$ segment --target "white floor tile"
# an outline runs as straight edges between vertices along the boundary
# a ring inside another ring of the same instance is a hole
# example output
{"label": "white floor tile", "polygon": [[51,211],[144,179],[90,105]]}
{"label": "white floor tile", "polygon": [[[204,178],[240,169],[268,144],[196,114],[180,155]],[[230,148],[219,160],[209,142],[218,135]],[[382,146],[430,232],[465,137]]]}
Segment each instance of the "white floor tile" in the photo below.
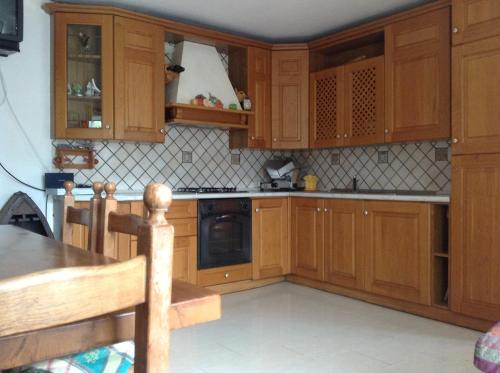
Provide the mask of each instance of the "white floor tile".
{"label": "white floor tile", "polygon": [[469,373],[476,372],[472,365],[474,345],[480,333],[320,291],[288,283],[281,283],[262,288],[223,296],[222,320],[174,331],[172,335],[172,373],[298,373],[321,372],[344,373],[358,372],[417,373]]}

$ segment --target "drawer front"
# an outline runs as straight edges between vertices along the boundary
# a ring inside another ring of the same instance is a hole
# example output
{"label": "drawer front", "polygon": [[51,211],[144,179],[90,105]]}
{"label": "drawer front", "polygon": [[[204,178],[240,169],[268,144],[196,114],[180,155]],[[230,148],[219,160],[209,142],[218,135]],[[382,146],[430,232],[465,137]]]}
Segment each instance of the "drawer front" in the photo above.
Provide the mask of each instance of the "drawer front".
{"label": "drawer front", "polygon": [[190,218],[197,218],[197,200],[174,200],[169,208],[168,212],[166,214],[166,219]]}
{"label": "drawer front", "polygon": [[239,265],[216,268],[207,269],[198,271],[197,282],[199,286],[207,286],[227,283],[246,280],[250,280],[252,277],[252,264],[248,263]]}
{"label": "drawer front", "polygon": [[174,237],[193,236],[197,236],[197,219],[189,218],[185,219],[171,219],[167,221],[174,226]]}

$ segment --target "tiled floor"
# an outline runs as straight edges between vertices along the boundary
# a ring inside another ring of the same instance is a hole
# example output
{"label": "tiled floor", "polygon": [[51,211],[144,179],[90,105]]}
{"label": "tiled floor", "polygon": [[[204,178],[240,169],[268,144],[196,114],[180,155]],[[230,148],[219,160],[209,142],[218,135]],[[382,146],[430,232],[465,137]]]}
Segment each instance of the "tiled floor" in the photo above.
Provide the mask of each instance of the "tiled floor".
{"label": "tiled floor", "polygon": [[453,373],[476,372],[471,363],[475,342],[479,333],[324,292],[288,283],[282,283],[258,289],[223,296],[223,316],[221,320],[173,332],[172,349],[172,373],[223,373],[272,372],[294,373],[324,372],[347,373],[355,372],[420,373]]}

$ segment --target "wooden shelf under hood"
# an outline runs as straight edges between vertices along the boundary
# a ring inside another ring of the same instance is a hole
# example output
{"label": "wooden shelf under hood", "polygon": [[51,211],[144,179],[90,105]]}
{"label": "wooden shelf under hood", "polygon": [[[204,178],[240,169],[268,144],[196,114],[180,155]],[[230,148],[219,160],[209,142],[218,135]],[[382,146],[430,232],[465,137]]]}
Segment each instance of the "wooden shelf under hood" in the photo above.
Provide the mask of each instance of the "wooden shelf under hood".
{"label": "wooden shelf under hood", "polygon": [[248,120],[249,116],[254,115],[254,112],[239,110],[222,109],[200,106],[176,103],[177,104],[168,104],[166,107],[166,124],[171,124],[206,127],[215,127],[233,129],[248,129]]}

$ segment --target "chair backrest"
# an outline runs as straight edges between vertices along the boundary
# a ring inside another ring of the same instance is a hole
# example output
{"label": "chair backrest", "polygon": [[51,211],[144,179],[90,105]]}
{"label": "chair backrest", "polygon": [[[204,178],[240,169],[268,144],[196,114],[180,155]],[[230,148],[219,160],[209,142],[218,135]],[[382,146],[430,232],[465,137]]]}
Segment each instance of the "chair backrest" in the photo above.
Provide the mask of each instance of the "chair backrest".
{"label": "chair backrest", "polygon": [[[99,266],[65,268],[41,272],[6,280],[0,282],[0,337],[60,325],[109,313],[136,305],[135,343],[136,347],[134,366],[134,372],[168,372],[169,345],[170,341],[169,314],[172,283],[173,226],[168,224],[164,216],[173,198],[169,188],[160,184],[149,184],[144,193],[144,203],[149,212],[149,218],[139,221],[134,217],[130,219],[137,225],[134,229],[138,236],[138,257],[127,261]],[[109,213],[107,224],[110,229],[129,234],[132,229],[122,224],[128,224],[130,217]]]}
{"label": "chair backrest", "polygon": [[101,207],[102,193],[105,185],[101,182],[94,182],[92,187],[94,194],[89,203],[89,208],[75,208],[75,200],[72,191],[74,188],[74,183],[70,181],[64,182],[65,194],[63,201],[62,232],[61,236],[63,242],[69,244],[73,244],[73,229],[74,223],[88,227],[88,232],[87,249],[92,252],[98,252],[101,245],[101,238],[102,234],[99,231],[100,224],[99,221],[101,214]]}

